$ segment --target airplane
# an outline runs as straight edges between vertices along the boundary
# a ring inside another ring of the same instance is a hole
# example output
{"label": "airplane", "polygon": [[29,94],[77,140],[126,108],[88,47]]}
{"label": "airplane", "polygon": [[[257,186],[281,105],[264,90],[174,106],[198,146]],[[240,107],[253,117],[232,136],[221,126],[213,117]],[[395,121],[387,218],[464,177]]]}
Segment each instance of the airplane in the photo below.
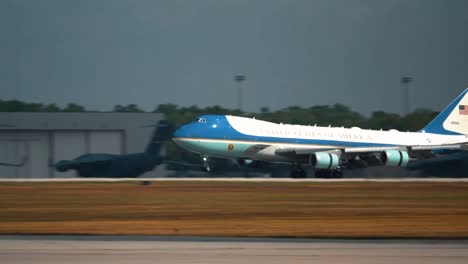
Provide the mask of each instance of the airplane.
{"label": "airplane", "polygon": [[54,165],[57,171],[62,172],[70,170],[76,170],[79,176],[84,177],[103,177],[126,178],[137,177],[146,172],[153,170],[156,166],[161,164],[165,160],[160,154],[164,141],[170,140],[173,130],[173,126],[170,122],[162,120],[158,124],[152,137],[144,152],[140,153],[126,154],[121,155],[100,153],[82,155],[72,160],[63,160],[58,162]]}
{"label": "airplane", "polygon": [[468,151],[453,151],[449,153],[440,154],[436,154],[432,157],[425,159],[419,160],[408,164],[408,169],[412,171],[418,171],[420,174],[420,176],[433,177],[464,177],[468,176]]}
{"label": "airplane", "polygon": [[344,169],[360,168],[374,166],[397,166],[406,167],[410,161],[428,157],[437,152],[456,150],[467,152],[468,148],[468,89],[466,89],[424,128],[417,132],[402,132],[395,130],[384,131],[363,129],[359,128],[327,127],[280,124],[244,117],[224,115],[205,115],[198,117],[192,122],[177,129],[173,137],[173,142],[186,149],[200,154],[203,161],[203,170],[210,171],[209,156],[236,160],[240,164],[250,165],[260,162],[274,162],[291,164],[290,176],[294,178],[302,178],[307,177],[304,167],[308,166],[314,168],[316,177],[342,177]]}

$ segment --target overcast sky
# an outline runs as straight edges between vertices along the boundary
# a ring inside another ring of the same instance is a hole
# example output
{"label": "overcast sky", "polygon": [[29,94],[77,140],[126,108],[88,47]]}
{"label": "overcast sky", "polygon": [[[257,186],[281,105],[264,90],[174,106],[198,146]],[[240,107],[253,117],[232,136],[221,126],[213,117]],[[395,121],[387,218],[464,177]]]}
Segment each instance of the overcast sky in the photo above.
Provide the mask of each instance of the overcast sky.
{"label": "overcast sky", "polygon": [[468,0],[193,0],[0,0],[0,99],[16,99],[35,102],[64,104],[74,102],[94,110],[111,110],[114,105],[134,103],[149,111],[162,103],[173,103],[183,106],[197,105],[204,106],[219,105],[230,108],[237,108],[237,98],[233,76],[238,73],[248,76],[244,86],[244,110],[257,112],[263,106],[275,110],[294,105],[307,106],[342,103],[364,114],[380,109],[400,113],[403,109],[403,90],[400,84],[400,76],[413,76],[411,107],[440,110],[468,85]]}

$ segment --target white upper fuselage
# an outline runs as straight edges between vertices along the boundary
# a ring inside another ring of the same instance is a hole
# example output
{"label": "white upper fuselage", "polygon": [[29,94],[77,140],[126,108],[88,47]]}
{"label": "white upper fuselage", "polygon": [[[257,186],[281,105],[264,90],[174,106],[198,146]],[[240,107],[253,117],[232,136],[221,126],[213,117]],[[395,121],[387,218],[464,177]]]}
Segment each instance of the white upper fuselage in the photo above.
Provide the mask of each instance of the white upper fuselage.
{"label": "white upper fuselage", "polygon": [[248,118],[233,116],[226,116],[227,120],[234,130],[246,135],[255,136],[260,138],[267,137],[272,137],[290,139],[299,139],[298,142],[302,139],[330,141],[334,142],[333,146],[349,146],[349,144],[357,144],[361,143],[366,144],[401,145],[401,146],[416,145],[438,145],[459,143],[467,141],[467,136],[461,135],[452,136],[442,135],[420,132],[402,132],[395,130],[384,131],[380,130],[371,130],[358,128],[330,127],[310,126],[298,125],[280,124]]}

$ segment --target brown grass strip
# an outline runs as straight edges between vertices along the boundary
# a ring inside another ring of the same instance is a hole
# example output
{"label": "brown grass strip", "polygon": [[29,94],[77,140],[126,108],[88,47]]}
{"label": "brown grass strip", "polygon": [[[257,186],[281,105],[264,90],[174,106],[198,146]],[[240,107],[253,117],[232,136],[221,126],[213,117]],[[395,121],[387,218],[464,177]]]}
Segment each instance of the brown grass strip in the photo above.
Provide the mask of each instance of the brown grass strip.
{"label": "brown grass strip", "polygon": [[299,237],[342,237],[359,238],[363,237],[436,238],[468,238],[468,183],[390,182],[291,183],[219,182],[156,182],[146,187],[137,182],[97,183],[63,183],[0,183],[0,234],[123,234],[168,235],[237,236]]}

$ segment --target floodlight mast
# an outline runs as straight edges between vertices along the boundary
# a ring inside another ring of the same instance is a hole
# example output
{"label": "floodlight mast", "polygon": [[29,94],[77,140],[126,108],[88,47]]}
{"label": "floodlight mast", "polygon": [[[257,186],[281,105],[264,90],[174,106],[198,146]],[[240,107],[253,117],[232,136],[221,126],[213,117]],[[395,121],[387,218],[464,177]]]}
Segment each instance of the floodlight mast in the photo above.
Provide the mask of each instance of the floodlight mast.
{"label": "floodlight mast", "polygon": [[238,108],[242,113],[243,109],[243,105],[242,88],[242,82],[246,80],[246,76],[242,75],[237,75],[234,77],[234,81],[235,81],[237,85],[238,95]]}
{"label": "floodlight mast", "polygon": [[402,77],[400,81],[403,87],[404,91],[404,115],[408,115],[410,112],[410,83],[413,82],[413,78],[411,77],[406,76]]}

